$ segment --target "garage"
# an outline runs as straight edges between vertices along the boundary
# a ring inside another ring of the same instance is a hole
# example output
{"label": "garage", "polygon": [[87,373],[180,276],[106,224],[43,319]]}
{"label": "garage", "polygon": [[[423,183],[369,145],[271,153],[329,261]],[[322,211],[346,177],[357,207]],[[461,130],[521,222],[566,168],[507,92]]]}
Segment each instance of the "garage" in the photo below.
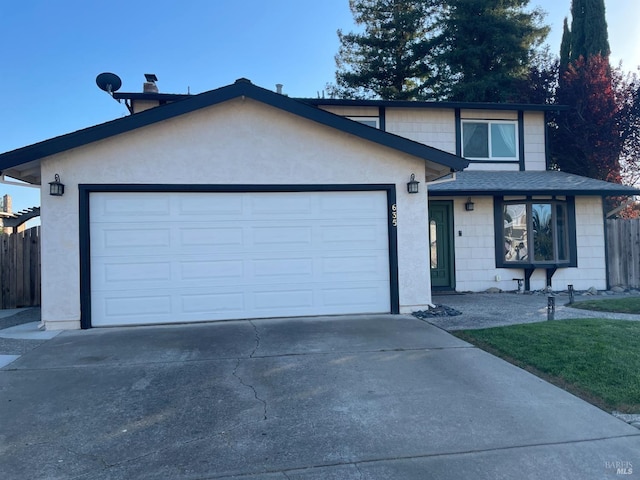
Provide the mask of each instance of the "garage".
{"label": "garage", "polygon": [[234,188],[199,191],[191,186],[187,192],[173,186],[167,191],[133,191],[115,187],[109,192],[87,188],[85,194],[88,231],[86,252],[90,263],[87,288],[90,293],[90,326],[118,326],[239,319],[363,313],[387,313],[395,310],[393,264],[390,243],[394,243],[388,215],[393,189],[361,186],[355,190],[328,186],[307,191],[238,191]]}

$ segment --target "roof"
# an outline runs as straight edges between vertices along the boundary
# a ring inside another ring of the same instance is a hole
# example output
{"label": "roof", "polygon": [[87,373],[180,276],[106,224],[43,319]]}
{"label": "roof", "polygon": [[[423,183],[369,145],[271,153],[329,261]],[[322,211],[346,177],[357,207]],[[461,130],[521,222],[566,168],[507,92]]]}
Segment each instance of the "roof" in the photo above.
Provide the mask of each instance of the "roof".
{"label": "roof", "polygon": [[462,170],[468,166],[468,161],[460,157],[426,145],[364,125],[341,116],[327,112],[305,103],[254,85],[248,79],[239,79],[233,84],[186,98],[122,118],[63,135],[8,152],[0,154],[0,172],[15,178],[32,183],[39,183],[39,163],[40,159],[101,140],[236,98],[246,97],[324,125],[331,127],[358,137],[443,166],[454,171]]}
{"label": "roof", "polygon": [[567,110],[571,107],[564,105],[536,104],[496,103],[474,102],[432,101],[411,101],[389,100],[364,100],[342,99],[306,98],[299,98],[298,100],[302,102],[317,106],[381,107],[416,108],[438,108],[486,110],[517,111],[550,111]]}
{"label": "roof", "polygon": [[467,171],[457,173],[455,181],[434,184],[429,186],[429,196],[502,195],[575,195],[598,196],[640,195],[640,190],[633,187],[594,179],[558,171]]}

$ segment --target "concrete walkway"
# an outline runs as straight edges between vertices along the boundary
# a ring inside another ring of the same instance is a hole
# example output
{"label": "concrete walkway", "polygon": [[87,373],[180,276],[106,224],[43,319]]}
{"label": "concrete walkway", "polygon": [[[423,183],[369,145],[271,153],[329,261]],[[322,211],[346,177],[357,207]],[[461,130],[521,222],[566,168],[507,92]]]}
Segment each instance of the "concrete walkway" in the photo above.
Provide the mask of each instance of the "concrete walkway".
{"label": "concrete walkway", "polygon": [[[432,300],[435,304],[447,306],[459,311],[462,315],[446,317],[436,317],[428,318],[429,322],[449,331],[468,329],[488,328],[516,324],[548,321],[548,295],[538,292],[525,294],[509,293],[481,293],[434,295]],[[598,312],[573,308],[569,304],[569,296],[565,293],[554,293],[555,305],[554,320],[561,320],[577,318],[602,318],[640,321],[640,315],[633,315],[603,312]],[[600,300],[625,297],[629,294],[606,295],[602,294],[597,296],[583,295],[574,297],[576,303],[587,300]]]}
{"label": "concrete walkway", "polygon": [[640,466],[640,431],[585,402],[412,316],[370,316],[269,320],[173,326],[103,329],[64,332],[36,347],[0,371],[0,470],[3,479],[258,479],[281,480],[470,478],[585,479],[619,478],[620,469]]}

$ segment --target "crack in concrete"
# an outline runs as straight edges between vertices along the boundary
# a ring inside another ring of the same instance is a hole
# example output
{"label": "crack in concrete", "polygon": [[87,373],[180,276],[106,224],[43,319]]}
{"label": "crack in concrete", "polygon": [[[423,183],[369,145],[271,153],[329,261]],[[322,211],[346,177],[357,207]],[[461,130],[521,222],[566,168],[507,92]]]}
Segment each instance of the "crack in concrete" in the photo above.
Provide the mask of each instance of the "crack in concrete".
{"label": "crack in concrete", "polygon": [[255,353],[259,349],[260,345],[260,341],[261,341],[257,326],[255,324],[253,321],[249,320],[249,324],[253,327],[256,341],[256,345],[254,349],[249,356],[249,358],[253,358]]}
{"label": "crack in concrete", "polygon": [[237,371],[240,365],[241,359],[238,357],[236,365],[232,373],[233,376],[238,379],[239,383],[244,386],[252,390],[255,399],[260,402],[263,406],[263,416],[262,421],[267,420],[268,416],[267,415],[267,402],[259,396],[257,391],[254,386],[245,382],[242,377],[238,375]]}

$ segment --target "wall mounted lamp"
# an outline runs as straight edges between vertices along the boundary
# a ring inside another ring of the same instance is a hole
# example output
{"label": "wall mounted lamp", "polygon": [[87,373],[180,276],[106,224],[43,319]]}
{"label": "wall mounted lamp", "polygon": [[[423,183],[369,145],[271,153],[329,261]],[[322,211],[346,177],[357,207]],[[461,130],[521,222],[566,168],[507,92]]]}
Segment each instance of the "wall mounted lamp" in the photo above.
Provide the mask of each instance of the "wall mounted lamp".
{"label": "wall mounted lamp", "polygon": [[465,204],[465,210],[468,211],[473,211],[474,209],[475,204],[471,201],[471,197],[470,196]]}
{"label": "wall mounted lamp", "polygon": [[62,196],[64,193],[64,184],[61,183],[59,175],[56,172],[53,182],[49,182],[50,188],[50,195],[55,196]]}
{"label": "wall mounted lamp", "polygon": [[407,189],[409,194],[415,194],[419,192],[419,183],[415,178],[415,174],[412,173],[410,179],[410,180],[407,184]]}

